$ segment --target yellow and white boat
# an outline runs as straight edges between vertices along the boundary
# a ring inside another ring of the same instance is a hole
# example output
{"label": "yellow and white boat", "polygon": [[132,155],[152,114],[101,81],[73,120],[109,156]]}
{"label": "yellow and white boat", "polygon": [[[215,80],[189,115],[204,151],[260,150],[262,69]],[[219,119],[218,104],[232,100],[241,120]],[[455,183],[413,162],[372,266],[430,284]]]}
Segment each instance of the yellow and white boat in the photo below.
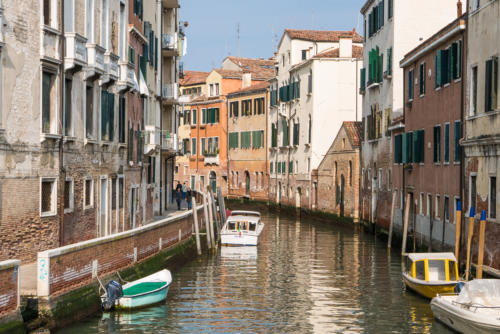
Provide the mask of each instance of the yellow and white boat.
{"label": "yellow and white boat", "polygon": [[410,289],[427,298],[433,298],[438,294],[453,293],[455,286],[458,282],[458,267],[456,259],[453,253],[409,253],[407,256],[407,263],[405,271],[403,273],[403,280],[406,286]]}

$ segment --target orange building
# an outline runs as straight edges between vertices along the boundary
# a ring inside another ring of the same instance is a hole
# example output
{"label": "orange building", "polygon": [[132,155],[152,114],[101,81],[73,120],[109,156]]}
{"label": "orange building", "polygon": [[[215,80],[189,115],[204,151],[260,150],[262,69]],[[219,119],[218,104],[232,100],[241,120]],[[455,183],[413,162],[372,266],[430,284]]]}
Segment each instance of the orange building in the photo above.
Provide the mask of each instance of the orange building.
{"label": "orange building", "polygon": [[243,88],[228,95],[229,116],[228,127],[229,187],[229,196],[240,197],[263,200],[268,200],[268,181],[266,143],[268,92],[269,82],[260,82],[247,87]]}

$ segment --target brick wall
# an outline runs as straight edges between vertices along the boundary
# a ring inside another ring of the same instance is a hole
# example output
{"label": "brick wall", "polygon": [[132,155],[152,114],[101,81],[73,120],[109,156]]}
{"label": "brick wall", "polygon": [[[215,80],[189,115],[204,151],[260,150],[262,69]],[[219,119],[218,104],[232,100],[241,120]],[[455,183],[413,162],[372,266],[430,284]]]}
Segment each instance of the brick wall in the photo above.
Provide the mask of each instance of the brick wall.
{"label": "brick wall", "polygon": [[[56,296],[93,281],[93,270],[99,276],[106,275],[125,268],[137,262],[156,254],[160,251],[160,243],[163,250],[191,237],[194,220],[191,212],[187,212],[175,217],[169,218],[119,234],[91,240],[39,253],[38,258],[38,290],[39,296]],[[198,206],[198,221],[201,230],[203,219],[203,208]]]}
{"label": "brick wall", "polygon": [[0,262],[0,317],[11,314],[17,310],[19,301],[19,269],[20,261],[16,260],[9,260],[7,261]]}

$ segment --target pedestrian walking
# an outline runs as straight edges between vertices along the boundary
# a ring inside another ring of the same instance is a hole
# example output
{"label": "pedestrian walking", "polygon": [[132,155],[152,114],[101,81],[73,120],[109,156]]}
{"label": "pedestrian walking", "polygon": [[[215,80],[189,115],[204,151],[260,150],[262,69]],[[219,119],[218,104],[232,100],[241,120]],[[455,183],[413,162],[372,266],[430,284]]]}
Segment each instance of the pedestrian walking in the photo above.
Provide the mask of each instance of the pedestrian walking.
{"label": "pedestrian walking", "polygon": [[187,188],[186,182],[185,181],[182,185],[182,200],[184,201],[186,200]]}
{"label": "pedestrian walking", "polygon": [[188,210],[192,209],[192,201],[194,194],[194,193],[189,186],[187,189],[186,197],[187,207]]}
{"label": "pedestrian walking", "polygon": [[181,210],[182,193],[181,189],[177,188],[176,193],[176,198],[177,206],[178,210]]}

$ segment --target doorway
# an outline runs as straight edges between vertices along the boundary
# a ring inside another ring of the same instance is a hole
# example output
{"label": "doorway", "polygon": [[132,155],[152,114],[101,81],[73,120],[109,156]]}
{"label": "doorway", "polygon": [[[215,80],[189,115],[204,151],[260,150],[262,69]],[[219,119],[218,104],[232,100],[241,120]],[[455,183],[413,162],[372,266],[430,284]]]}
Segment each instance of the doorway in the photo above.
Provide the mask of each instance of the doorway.
{"label": "doorway", "polygon": [[249,196],[250,196],[250,175],[248,171],[245,171],[245,183],[246,195]]}
{"label": "doorway", "polygon": [[301,206],[301,189],[302,188],[298,187],[296,193],[296,202],[295,204],[296,208],[300,208]]}
{"label": "doorway", "polygon": [[211,171],[209,177],[210,181],[210,185],[213,193],[215,193],[217,188],[216,173],[213,171]]}

